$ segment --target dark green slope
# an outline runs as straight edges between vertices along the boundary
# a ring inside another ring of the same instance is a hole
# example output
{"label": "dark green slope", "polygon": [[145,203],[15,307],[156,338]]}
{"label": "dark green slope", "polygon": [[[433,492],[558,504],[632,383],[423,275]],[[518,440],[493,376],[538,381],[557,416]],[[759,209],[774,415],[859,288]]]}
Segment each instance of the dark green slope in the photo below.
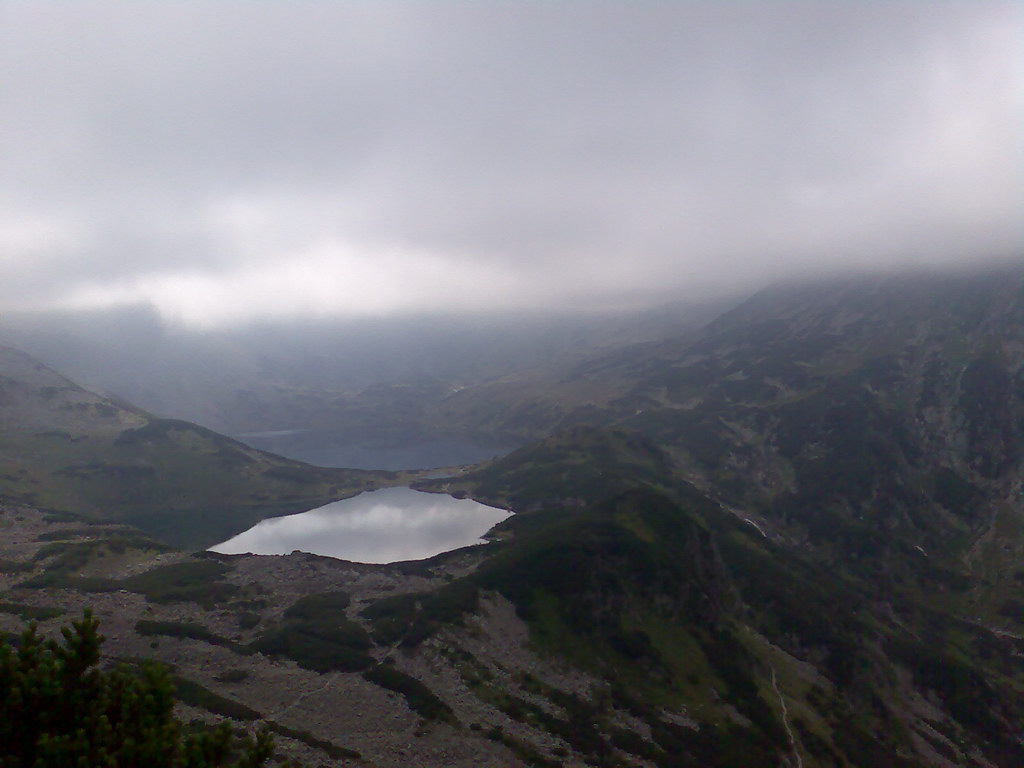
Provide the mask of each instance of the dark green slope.
{"label": "dark green slope", "polygon": [[905,577],[905,558],[927,559],[939,568],[985,573],[993,594],[975,594],[978,613],[993,621],[1013,584],[1004,583],[1024,554],[1024,524],[1019,503],[1024,474],[1024,267],[969,274],[871,278],[767,291],[710,324],[700,338],[630,347],[579,366],[572,374],[516,391],[484,388],[456,395],[445,405],[450,415],[470,429],[487,402],[501,420],[475,424],[493,432],[545,434],[579,424],[623,427],[640,432],[670,457],[675,472],[789,540],[811,546],[822,560],[890,580]]}
{"label": "dark green slope", "polygon": [[[569,732],[592,766],[616,764],[601,745],[614,744],[663,766],[775,766],[798,750],[806,766],[920,766],[934,764],[934,755],[957,755],[961,765],[973,765],[971,751],[1008,768],[1024,759],[1018,731],[1024,709],[1019,645],[923,604],[896,614],[859,581],[769,541],[752,525],[726,511],[689,485],[679,484],[667,493],[638,488],[601,501],[557,503],[515,516],[501,526],[502,540],[475,573],[430,593],[382,599],[365,610],[379,641],[414,646],[477,607],[480,596],[494,590],[513,602],[530,627],[532,641],[539,651],[560,656],[607,681],[608,699],[585,704],[587,724],[546,723],[552,732]],[[616,727],[619,712],[640,718],[650,727],[651,740],[630,742]],[[699,727],[683,727],[664,719],[663,711],[686,711]]]}
{"label": "dark green slope", "polygon": [[[718,619],[752,655],[754,662],[739,661],[764,700],[776,648],[812,666],[824,685],[804,687],[801,721],[792,723],[807,765],[943,765],[1022,765],[1020,725],[1024,689],[1024,411],[1024,268],[979,273],[862,280],[765,292],[708,326],[700,338],[630,347],[577,367],[572,374],[530,386],[485,388],[453,397],[445,407],[468,426],[492,405],[484,431],[551,436],[451,483],[450,488],[533,512],[503,526],[517,534],[508,548],[592,522],[592,512],[627,487],[657,490],[703,520],[726,575],[717,594],[735,596]],[[615,561],[599,548],[580,551],[567,532],[543,558],[560,564],[559,550],[575,553],[566,568],[546,582],[576,584],[588,567],[603,573]],[[553,571],[526,557],[522,569],[507,571],[498,589],[514,599],[544,638],[533,602],[516,585]],[[590,630],[599,646],[592,656],[624,665],[596,623]],[[667,622],[695,640],[705,658],[715,654],[684,619]],[[569,614],[587,600],[569,593],[549,615]],[[611,577],[633,605],[638,589]],[[672,539],[660,528],[652,546]],[[717,511],[693,503],[695,492]],[[758,738],[772,739],[770,725]]]}
{"label": "dark green slope", "polygon": [[614,423],[638,429],[675,456],[680,471],[729,505],[746,512],[791,541],[801,541],[821,562],[851,570],[887,589],[960,590],[962,613],[1014,629],[1021,617],[1004,616],[1007,599],[1018,592],[1014,575],[1024,549],[1024,519],[1020,501],[1024,470],[1024,274],[1020,269],[979,275],[853,282],[824,292],[807,289],[761,296],[711,325],[705,337],[679,357],[648,361],[622,404],[604,414]]}
{"label": "dark green slope", "polygon": [[415,483],[416,488],[450,493],[469,492],[476,498],[498,506],[508,506],[520,512],[557,502],[570,505],[608,498],[624,491],[640,487],[664,488],[675,483],[672,461],[658,446],[634,430],[581,426],[557,431],[547,438],[519,449],[476,470],[464,474],[455,479],[425,480]]}
{"label": "dark green slope", "polygon": [[384,473],[318,468],[259,451],[188,422],[157,418],[137,408],[88,392],[20,352],[0,347],[0,495],[27,504],[79,513],[98,519],[129,522],[177,546],[208,547],[268,516],[305,510],[384,482]]}

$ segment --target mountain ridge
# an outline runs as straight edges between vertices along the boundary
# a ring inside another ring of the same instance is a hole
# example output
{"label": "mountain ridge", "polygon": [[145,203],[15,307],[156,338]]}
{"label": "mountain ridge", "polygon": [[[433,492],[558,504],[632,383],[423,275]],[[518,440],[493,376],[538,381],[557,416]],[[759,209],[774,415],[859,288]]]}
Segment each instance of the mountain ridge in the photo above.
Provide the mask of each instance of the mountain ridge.
{"label": "mountain ridge", "polygon": [[301,511],[393,481],[393,473],[319,468],[259,451],[200,426],[177,420],[159,419],[138,408],[89,392],[20,351],[0,346],[0,494],[12,500],[132,524],[173,543],[186,546],[211,546],[268,516]]}
{"label": "mountain ridge", "polygon": [[[367,566],[295,554],[279,557],[158,554],[118,531],[85,538],[28,510],[14,511],[46,529],[0,549],[16,575],[2,577],[22,604],[93,601],[117,628],[117,644],[136,655],[159,632],[158,656],[181,665],[180,674],[269,719],[300,712],[311,739],[356,746],[370,765],[469,765],[715,768],[1014,768],[1024,762],[1024,569],[1024,511],[1020,503],[1024,359],[1024,272],[934,277],[922,283],[870,281],[760,295],[692,337],[634,346],[544,375],[498,385],[455,393],[444,402],[460,428],[541,436],[508,455],[446,478],[420,479],[416,487],[507,505],[517,512],[494,528],[489,542],[415,563]],[[388,734],[363,723],[346,705],[369,701],[399,729]],[[246,673],[230,684],[215,679],[209,667]],[[157,420],[154,433],[178,430]],[[373,686],[399,694],[386,701]]]}

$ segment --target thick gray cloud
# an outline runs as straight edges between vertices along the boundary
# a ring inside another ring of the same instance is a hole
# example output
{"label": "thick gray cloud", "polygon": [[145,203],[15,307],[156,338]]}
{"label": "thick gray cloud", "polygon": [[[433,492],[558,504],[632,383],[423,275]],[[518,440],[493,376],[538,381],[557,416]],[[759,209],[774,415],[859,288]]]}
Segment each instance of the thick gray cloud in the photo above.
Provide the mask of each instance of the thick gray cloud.
{"label": "thick gray cloud", "polygon": [[831,268],[958,262],[1021,254],[1024,241],[1024,16],[1017,2],[620,2],[369,3],[0,3],[0,306],[11,308],[149,301],[169,315],[207,324],[261,315],[500,307],[625,305]]}

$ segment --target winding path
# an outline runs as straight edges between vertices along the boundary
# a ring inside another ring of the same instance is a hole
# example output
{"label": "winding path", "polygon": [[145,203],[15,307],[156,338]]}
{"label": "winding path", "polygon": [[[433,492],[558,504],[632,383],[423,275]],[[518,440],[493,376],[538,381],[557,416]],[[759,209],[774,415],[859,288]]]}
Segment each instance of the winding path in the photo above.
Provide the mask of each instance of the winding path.
{"label": "winding path", "polygon": [[329,677],[326,682],[314,689],[299,695],[293,702],[282,708],[270,714],[264,716],[263,720],[272,720],[285,714],[300,705],[303,701],[309,697],[319,693],[332,686],[335,681],[333,677]]}
{"label": "winding path", "polygon": [[795,738],[790,726],[788,718],[788,711],[786,703],[777,683],[777,677],[775,667],[771,666],[773,688],[780,701],[783,719],[783,724],[787,734],[793,754],[796,760],[796,764],[797,768],[803,768],[802,758],[797,747]]}

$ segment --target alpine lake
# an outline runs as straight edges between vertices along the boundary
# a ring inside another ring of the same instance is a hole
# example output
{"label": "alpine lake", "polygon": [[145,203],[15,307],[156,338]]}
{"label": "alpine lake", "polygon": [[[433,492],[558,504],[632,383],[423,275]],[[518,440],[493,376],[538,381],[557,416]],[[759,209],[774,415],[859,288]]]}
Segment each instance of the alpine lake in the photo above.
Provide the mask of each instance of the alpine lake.
{"label": "alpine lake", "polygon": [[299,514],[267,519],[228,540],[213,547],[211,551],[227,554],[248,553],[266,555],[288,554],[295,550],[362,563],[386,563],[427,558],[447,551],[482,542],[481,538],[489,529],[509,516],[510,512],[466,499],[458,499],[442,494],[419,492],[402,486],[367,492]]}

